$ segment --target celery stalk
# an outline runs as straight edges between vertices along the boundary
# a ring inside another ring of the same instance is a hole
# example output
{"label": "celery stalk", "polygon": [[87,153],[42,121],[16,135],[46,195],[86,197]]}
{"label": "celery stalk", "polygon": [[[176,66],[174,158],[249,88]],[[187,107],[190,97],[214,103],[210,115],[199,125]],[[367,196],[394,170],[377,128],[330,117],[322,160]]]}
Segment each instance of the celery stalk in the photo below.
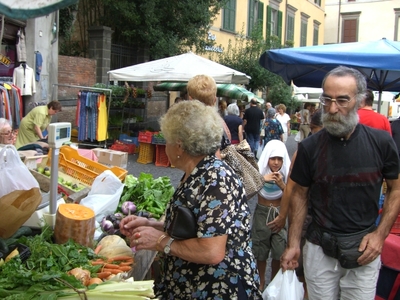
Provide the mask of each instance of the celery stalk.
{"label": "celery stalk", "polygon": [[[98,285],[94,288],[86,291],[86,295],[88,300],[103,300],[112,298],[113,299],[120,299],[141,300],[150,299],[154,298],[153,285],[153,280],[148,280],[146,281],[122,282],[115,282],[109,281],[102,284]],[[60,299],[81,300],[79,294],[70,290],[71,294],[65,296],[61,296]]]}

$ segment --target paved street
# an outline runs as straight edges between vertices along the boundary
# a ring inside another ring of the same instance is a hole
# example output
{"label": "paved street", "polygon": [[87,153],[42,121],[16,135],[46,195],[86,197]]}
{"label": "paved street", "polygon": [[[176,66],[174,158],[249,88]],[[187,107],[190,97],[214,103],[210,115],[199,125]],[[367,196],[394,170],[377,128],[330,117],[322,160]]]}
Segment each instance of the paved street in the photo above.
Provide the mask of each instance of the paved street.
{"label": "paved street", "polygon": [[[172,184],[176,187],[178,184],[181,177],[183,173],[181,170],[175,168],[167,167],[158,167],[153,164],[155,163],[149,164],[145,164],[137,163],[138,153],[133,155],[129,155],[128,170],[128,174],[131,174],[135,176],[139,176],[141,172],[150,173],[156,178],[162,176],[166,176],[170,177]],[[294,135],[289,136],[286,144],[288,151],[290,158],[297,148],[297,142],[294,141]]]}

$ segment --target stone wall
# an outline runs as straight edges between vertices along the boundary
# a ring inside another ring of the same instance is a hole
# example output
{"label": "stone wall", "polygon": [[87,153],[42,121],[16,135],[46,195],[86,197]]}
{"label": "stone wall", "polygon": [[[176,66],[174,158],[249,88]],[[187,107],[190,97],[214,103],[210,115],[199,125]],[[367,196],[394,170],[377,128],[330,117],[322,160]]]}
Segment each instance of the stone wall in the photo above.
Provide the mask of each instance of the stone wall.
{"label": "stone wall", "polygon": [[79,57],[59,56],[58,63],[58,87],[55,92],[57,95],[57,99],[63,104],[63,110],[57,114],[57,121],[62,122],[71,122],[75,128],[75,123],[77,94],[81,88],[74,87],[67,87],[62,85],[68,85],[92,87],[96,82],[96,61],[93,59]]}

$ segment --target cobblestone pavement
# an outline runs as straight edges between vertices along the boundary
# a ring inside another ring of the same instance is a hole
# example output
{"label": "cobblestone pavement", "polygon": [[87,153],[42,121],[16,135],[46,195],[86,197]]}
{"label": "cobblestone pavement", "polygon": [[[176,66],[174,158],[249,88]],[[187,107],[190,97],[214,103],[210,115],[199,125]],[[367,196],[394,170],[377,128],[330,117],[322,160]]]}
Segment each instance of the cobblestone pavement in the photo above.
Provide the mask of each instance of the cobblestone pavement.
{"label": "cobblestone pavement", "polygon": [[[154,178],[165,176],[169,177],[173,186],[176,188],[184,172],[176,168],[166,167],[158,167],[153,163],[147,164],[137,163],[138,154],[134,154],[129,156],[128,165],[128,174],[131,174],[137,177],[139,176],[141,172],[148,173],[152,174]],[[286,144],[290,158],[297,149],[297,142],[294,141],[294,135],[289,136]],[[251,213],[253,214],[257,201],[257,195],[248,201]],[[267,285],[270,281],[270,263],[269,261],[265,276]]]}

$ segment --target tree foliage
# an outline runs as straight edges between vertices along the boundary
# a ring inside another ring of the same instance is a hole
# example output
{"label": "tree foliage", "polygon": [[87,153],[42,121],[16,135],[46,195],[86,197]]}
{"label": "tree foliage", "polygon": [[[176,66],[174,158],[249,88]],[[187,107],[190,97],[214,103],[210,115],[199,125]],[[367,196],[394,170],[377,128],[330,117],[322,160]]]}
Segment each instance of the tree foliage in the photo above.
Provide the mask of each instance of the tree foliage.
{"label": "tree foliage", "polygon": [[83,2],[95,2],[102,7],[94,11],[88,4],[82,6],[88,7],[85,13],[91,12],[91,15],[86,18],[88,26],[95,25],[101,25],[110,27],[113,31],[113,42],[130,46],[135,46],[139,48],[147,48],[152,59],[158,59],[182,53],[191,49],[196,48],[196,52],[204,48],[205,45],[210,45],[211,41],[207,40],[207,33],[212,22],[215,17],[226,2],[226,0],[188,0],[184,1],[176,0],[117,0],[80,0]]}
{"label": "tree foliage", "polygon": [[273,36],[269,37],[265,40],[263,39],[261,26],[256,26],[248,38],[243,32],[237,35],[234,41],[230,40],[227,48],[220,54],[218,54],[218,61],[222,64],[251,76],[251,80],[246,86],[246,88],[253,91],[258,90],[265,91],[267,94],[267,100],[273,104],[283,103],[289,106],[291,99],[291,88],[285,84],[281,77],[263,68],[259,63],[259,59],[262,53],[267,50],[277,48],[282,48],[280,41],[277,37]]}

